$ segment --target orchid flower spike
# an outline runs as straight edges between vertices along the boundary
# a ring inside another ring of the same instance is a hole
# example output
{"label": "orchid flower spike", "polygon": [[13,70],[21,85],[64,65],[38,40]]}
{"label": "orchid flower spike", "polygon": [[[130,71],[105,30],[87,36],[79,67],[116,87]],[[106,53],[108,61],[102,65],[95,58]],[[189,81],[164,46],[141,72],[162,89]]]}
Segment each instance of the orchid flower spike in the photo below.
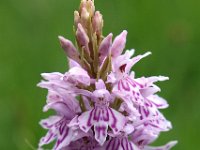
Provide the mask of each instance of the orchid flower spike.
{"label": "orchid flower spike", "polygon": [[74,24],[76,44],[74,44],[69,40],[59,35],[60,43],[67,57],[69,64],[69,70],[64,73],[55,72],[51,73],[42,73],[43,80],[37,85],[48,90],[46,104],[43,109],[44,113],[50,109],[54,110],[56,114],[40,121],[40,125],[47,130],[46,135],[40,139],[39,145],[38,149],[43,149],[43,146],[48,144],[54,141],[54,150],[170,150],[178,141],[171,141],[162,146],[150,146],[159,136],[161,132],[169,131],[172,127],[171,122],[166,119],[160,110],[168,107],[169,105],[166,100],[158,95],[161,90],[155,83],[158,81],[164,81],[170,78],[162,76],[143,77],[135,78],[135,72],[131,71],[134,65],[143,58],[151,54],[151,52],[147,52],[142,55],[133,56],[136,50],[127,50],[123,53],[126,43],[127,33],[126,29],[113,39],[113,34],[111,33],[104,37],[102,34],[103,30],[103,16],[99,11],[95,11],[94,0],[81,0],[80,9],[74,12]]}

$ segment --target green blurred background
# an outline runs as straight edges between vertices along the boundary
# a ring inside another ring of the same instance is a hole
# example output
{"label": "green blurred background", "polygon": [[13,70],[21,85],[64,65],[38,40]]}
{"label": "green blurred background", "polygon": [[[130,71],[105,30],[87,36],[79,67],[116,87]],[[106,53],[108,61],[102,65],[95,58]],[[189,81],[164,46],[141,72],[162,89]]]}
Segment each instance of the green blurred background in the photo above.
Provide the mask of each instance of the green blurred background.
{"label": "green blurred background", "polygon": [[[165,75],[170,77],[170,81],[159,83],[163,91],[159,94],[168,100],[170,107],[163,111],[167,118],[172,121],[174,129],[169,132],[162,133],[155,145],[161,145],[168,141],[177,139],[179,143],[173,150],[198,150],[200,130],[199,128],[200,118],[200,40],[200,1],[196,0],[95,0],[96,8],[103,13],[105,22],[104,31],[104,35],[112,32],[116,35],[126,28],[129,31],[126,49],[135,48],[137,54],[143,53],[149,50],[154,54],[143,60],[134,67],[137,76]],[[74,41],[72,28],[73,22],[73,11],[79,7],[79,0],[0,0],[0,150],[29,150],[31,146],[36,147],[39,139],[47,132],[41,128],[38,123],[41,119],[47,117],[49,113],[43,113],[42,108],[45,103],[46,90],[39,89],[35,85],[41,80],[40,73],[45,72],[55,72],[53,71],[65,72],[67,68],[67,64],[65,56],[60,47],[57,36],[62,35]]]}

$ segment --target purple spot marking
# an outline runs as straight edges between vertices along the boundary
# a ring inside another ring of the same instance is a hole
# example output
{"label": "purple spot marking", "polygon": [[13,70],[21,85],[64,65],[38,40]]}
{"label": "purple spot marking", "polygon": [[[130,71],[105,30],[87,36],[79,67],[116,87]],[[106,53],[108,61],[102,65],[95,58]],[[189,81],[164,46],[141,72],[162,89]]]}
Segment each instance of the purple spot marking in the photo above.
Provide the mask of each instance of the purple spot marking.
{"label": "purple spot marking", "polygon": [[143,111],[146,117],[148,117],[150,113],[150,112],[143,107]]}
{"label": "purple spot marking", "polygon": [[160,128],[160,127],[154,124],[150,123],[149,124],[149,125],[156,128]]}
{"label": "purple spot marking", "polygon": [[[106,148],[106,150],[109,150],[109,148],[111,144],[112,140],[110,140],[107,145]],[[112,149],[111,148],[111,150],[112,150]]]}
{"label": "purple spot marking", "polygon": [[131,149],[132,150],[134,150],[130,142],[129,141],[129,145]]}
{"label": "purple spot marking", "polygon": [[115,128],[116,133],[118,130],[117,131],[116,126],[117,120],[114,114],[111,109],[112,108],[107,108],[110,110],[113,120],[113,122],[111,126],[113,128]]}
{"label": "purple spot marking", "polygon": [[93,113],[93,112],[95,108],[90,112],[87,124],[87,126],[90,126],[88,127],[92,126],[91,121]]}
{"label": "purple spot marking", "polygon": [[66,128],[65,133],[62,138],[57,140],[55,148],[56,150],[57,148],[63,141],[67,136],[69,131],[69,128]]}
{"label": "purple spot marking", "polygon": [[121,82],[122,86],[123,89],[127,91],[130,91],[130,87],[127,81],[125,80]]}
{"label": "purple spot marking", "polygon": [[59,131],[61,135],[62,135],[67,123],[65,122],[61,122],[60,124]]}
{"label": "purple spot marking", "polygon": [[123,139],[122,138],[121,143],[123,150],[127,150],[125,148],[124,141],[123,143],[124,139]]}
{"label": "purple spot marking", "polygon": [[164,105],[162,104],[158,104],[154,102],[150,102],[153,104],[157,107],[162,107]]}
{"label": "purple spot marking", "polygon": [[[139,107],[139,112],[141,115],[141,107]],[[140,117],[141,121],[143,118],[142,114]]]}
{"label": "purple spot marking", "polygon": [[96,130],[98,133],[97,137],[100,138],[101,131],[104,137],[105,135],[106,137],[105,129],[106,131],[106,127],[104,126],[98,126],[100,127],[96,126]]}
{"label": "purple spot marking", "polygon": [[[143,88],[144,86],[143,85],[139,83],[134,80],[134,83],[140,87]],[[131,80],[130,78],[129,82]]]}
{"label": "purple spot marking", "polygon": [[127,139],[126,140],[126,146],[127,150],[130,149],[128,147],[129,143]]}
{"label": "purple spot marking", "polygon": [[81,127],[85,130],[86,130],[86,127],[84,126]]}
{"label": "purple spot marking", "polygon": [[111,140],[112,142],[112,146],[111,150],[115,149],[115,145],[116,141],[115,139],[117,138],[115,138]]}
{"label": "purple spot marking", "polygon": [[49,123],[45,122],[41,124],[44,126],[46,126],[46,128],[50,128],[54,126],[53,125],[49,125],[47,124]]}
{"label": "purple spot marking", "polygon": [[126,79],[128,83],[129,82],[133,87],[136,87],[136,85],[132,79],[128,78]]}
{"label": "purple spot marking", "polygon": [[109,121],[109,116],[108,109],[106,109],[106,115],[104,110],[103,113],[104,111],[103,116],[103,120],[107,122]]}
{"label": "purple spot marking", "polygon": [[92,118],[98,122],[100,118],[101,113],[101,109],[95,108],[94,113],[94,118]]}
{"label": "purple spot marking", "polygon": [[48,138],[45,142],[46,143],[48,143],[53,136],[54,135],[50,130],[50,133],[48,134],[50,134]]}
{"label": "purple spot marking", "polygon": [[116,147],[116,150],[119,149],[120,144],[120,140],[118,139]]}

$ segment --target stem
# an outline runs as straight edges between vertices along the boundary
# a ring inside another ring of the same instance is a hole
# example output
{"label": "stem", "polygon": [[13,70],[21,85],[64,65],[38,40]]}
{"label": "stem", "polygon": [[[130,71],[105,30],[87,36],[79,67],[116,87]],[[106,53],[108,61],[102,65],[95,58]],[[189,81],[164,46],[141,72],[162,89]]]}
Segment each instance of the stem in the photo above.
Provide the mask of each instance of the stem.
{"label": "stem", "polygon": [[85,104],[81,95],[80,96],[80,100],[79,101],[82,112],[85,112],[87,110],[85,106]]}

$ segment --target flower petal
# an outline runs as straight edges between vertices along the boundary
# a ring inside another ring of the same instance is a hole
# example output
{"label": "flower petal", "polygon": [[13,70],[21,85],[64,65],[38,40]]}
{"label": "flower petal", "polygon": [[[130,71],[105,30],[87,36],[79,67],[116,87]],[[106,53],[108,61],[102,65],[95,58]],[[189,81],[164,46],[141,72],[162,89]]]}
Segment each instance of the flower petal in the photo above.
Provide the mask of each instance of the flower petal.
{"label": "flower petal", "polygon": [[48,103],[47,106],[46,104],[43,110],[46,111],[50,109],[54,109],[59,115],[64,115],[65,117],[71,119],[74,115],[75,117],[75,112],[71,110],[74,108],[69,107],[67,104],[62,101],[60,101],[56,102]]}
{"label": "flower petal", "polygon": [[169,77],[161,76],[155,76],[147,78],[149,83],[153,83],[158,81],[162,81],[169,80]]}
{"label": "flower petal", "polygon": [[94,109],[91,110],[83,113],[78,117],[79,125],[80,129],[84,131],[84,132],[88,132],[91,127],[92,127],[94,123],[93,118],[93,113]]}
{"label": "flower petal", "polygon": [[140,89],[140,91],[143,97],[147,97],[156,93],[162,90],[158,87],[159,86],[153,85],[151,86],[146,88]]}
{"label": "flower petal", "polygon": [[50,143],[54,140],[56,139],[56,135],[57,134],[53,133],[50,129],[45,136],[41,138],[39,143],[39,147],[43,147],[42,146]]}
{"label": "flower petal", "polygon": [[70,144],[73,133],[73,131],[69,128],[68,127],[66,123],[65,122],[62,126],[61,124],[58,131],[60,131],[56,134],[58,134],[57,136],[57,140],[55,145],[53,149],[55,150],[59,150],[64,147]]}
{"label": "flower petal", "polygon": [[94,125],[95,138],[100,145],[102,146],[106,140],[107,134],[108,124],[102,121],[97,123]]}
{"label": "flower petal", "polygon": [[75,61],[74,60],[69,58],[68,60],[69,60],[68,64],[69,62],[69,68],[78,67],[82,68],[81,67],[80,64],[79,64]]}
{"label": "flower petal", "polygon": [[137,57],[133,57],[131,62],[126,65],[125,72],[127,73],[131,72],[130,71],[133,66],[134,65],[143,58],[151,54],[151,52],[146,52],[145,54],[136,56]]}
{"label": "flower petal", "polygon": [[100,45],[99,50],[99,54],[100,58],[99,56],[100,64],[101,64],[105,58],[107,56],[108,56],[112,43],[112,38],[113,34],[111,32],[108,36],[103,39]]}
{"label": "flower petal", "polygon": [[114,84],[117,80],[114,73],[112,71],[107,77],[107,82],[105,83],[110,83]]}
{"label": "flower petal", "polygon": [[109,125],[112,130],[114,134],[116,134],[123,129],[124,126],[126,122],[126,119],[122,114],[111,108],[107,108],[109,109]]}
{"label": "flower petal", "polygon": [[139,148],[134,144],[132,143],[134,142],[129,141],[127,137],[122,137],[124,138],[119,137],[119,138],[117,137],[113,137],[115,138],[111,138],[108,142],[107,140],[105,147],[105,150],[139,150]]}
{"label": "flower petal", "polygon": [[159,135],[159,134],[160,133],[156,132],[149,127],[142,126],[138,126],[140,127],[137,127],[133,133],[131,134],[131,138],[134,143],[141,147],[144,147],[142,146],[147,145],[151,143],[157,139]]}
{"label": "flower petal", "polygon": [[178,141],[170,141],[172,142],[168,142],[166,145],[157,147],[147,146],[144,147],[144,150],[169,150],[178,143],[176,142]]}
{"label": "flower petal", "polygon": [[[46,111],[49,109],[53,109],[57,111],[57,112],[62,114],[64,115],[68,113],[72,116],[72,114],[80,113],[80,108],[79,103],[76,99],[75,96],[77,95],[68,94],[68,93],[64,91],[65,92],[58,92],[49,90],[48,92],[47,99],[47,104],[44,108],[43,110]],[[63,109],[61,109],[58,107],[64,108],[63,111],[60,111]],[[70,111],[72,113],[69,113]],[[64,111],[65,113],[63,113]],[[66,109],[66,112],[65,111]]]}
{"label": "flower petal", "polygon": [[52,116],[46,119],[41,120],[39,123],[44,129],[48,129],[52,128],[54,124],[58,122],[60,120],[61,120],[62,117],[60,116]]}
{"label": "flower petal", "polygon": [[115,58],[120,55],[125,47],[126,41],[127,32],[125,29],[121,34],[116,37],[112,45],[111,50],[112,57]]}
{"label": "flower petal", "polygon": [[101,80],[97,80],[99,81],[95,83],[96,90],[105,89],[106,89],[106,87],[104,81],[100,79]]}
{"label": "flower petal", "polygon": [[53,72],[51,73],[42,73],[41,76],[46,80],[60,80],[63,76],[64,75],[58,72]]}
{"label": "flower petal", "polygon": [[90,85],[90,78],[87,72],[83,69],[79,67],[74,67],[72,68],[66,73],[64,77],[64,81],[67,81],[72,83],[76,82],[75,83],[77,82],[87,86]]}
{"label": "flower petal", "polygon": [[165,99],[157,95],[152,95],[147,98],[159,109],[163,109],[168,107],[169,105]]}
{"label": "flower petal", "polygon": [[146,127],[149,126],[156,132],[167,131],[169,131],[172,127],[171,122],[167,120],[166,119],[162,114],[162,113],[158,111],[158,110],[155,106],[150,103],[145,103],[145,105],[139,107],[139,111],[141,115],[141,120],[148,120],[144,123]]}

